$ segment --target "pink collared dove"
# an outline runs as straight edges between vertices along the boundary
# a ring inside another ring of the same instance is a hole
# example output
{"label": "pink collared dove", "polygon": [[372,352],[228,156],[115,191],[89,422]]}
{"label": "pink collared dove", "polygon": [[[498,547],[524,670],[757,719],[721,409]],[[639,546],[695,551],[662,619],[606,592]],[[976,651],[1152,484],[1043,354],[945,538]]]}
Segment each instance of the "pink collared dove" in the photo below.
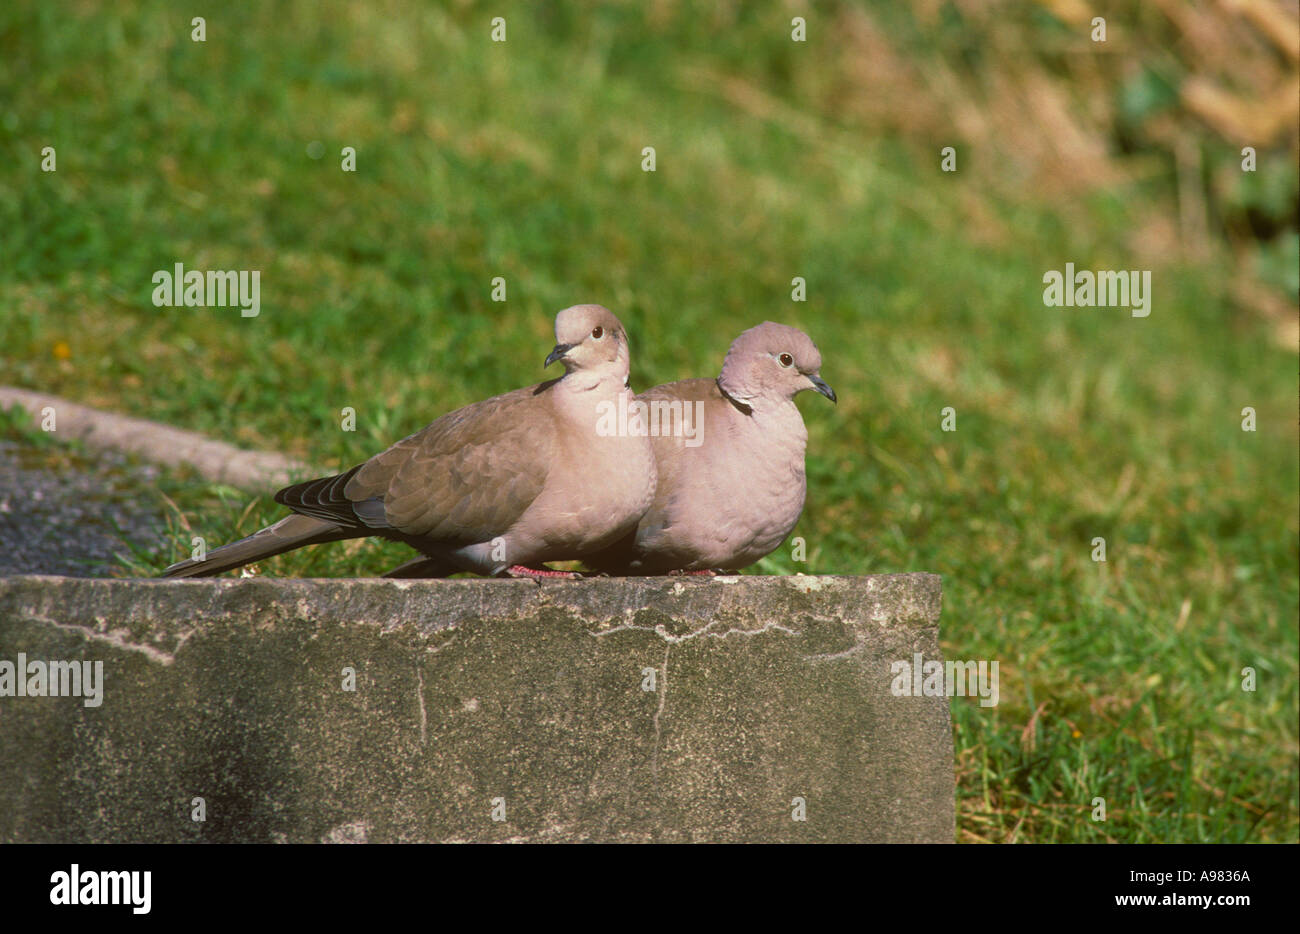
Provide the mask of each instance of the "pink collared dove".
{"label": "pink collared dove", "polygon": [[588,566],[607,573],[636,575],[742,569],[774,550],[794,528],[804,506],[806,429],[793,397],[809,388],[837,402],[835,391],[820,377],[821,355],[810,337],[793,327],[767,322],[745,331],[731,344],[718,379],[690,379],[656,387],[636,397],[644,405],[658,467],[658,483],[654,500],[634,531],[606,551],[586,560]]}
{"label": "pink collared dove", "polygon": [[[535,577],[565,573],[537,567],[545,561],[581,559],[606,547],[633,529],[651,501],[656,483],[656,466],[648,437],[606,430],[620,408],[630,406],[628,341],[623,326],[611,312],[599,305],[577,305],[559,312],[555,322],[556,344],[545,363],[561,362],[566,370],[562,377],[475,403],[448,414],[345,473],[289,486],[275,494],[276,501],[291,508],[294,514],[246,538],[167,568],[164,577],[211,576],[306,545],[371,536],[406,542],[426,556],[397,569],[392,576],[443,576],[454,572]],[[419,574],[402,573],[408,566],[419,568]]]}

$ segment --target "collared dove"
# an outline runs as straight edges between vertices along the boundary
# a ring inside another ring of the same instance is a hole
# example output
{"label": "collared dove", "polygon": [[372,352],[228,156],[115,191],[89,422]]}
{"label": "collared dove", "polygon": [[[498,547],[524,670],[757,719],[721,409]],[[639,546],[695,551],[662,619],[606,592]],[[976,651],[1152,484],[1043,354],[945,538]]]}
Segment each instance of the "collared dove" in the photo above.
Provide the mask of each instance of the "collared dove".
{"label": "collared dove", "polygon": [[634,528],[654,496],[656,466],[648,437],[604,430],[610,415],[630,406],[628,341],[623,326],[611,312],[599,305],[577,305],[559,312],[555,321],[556,344],[545,363],[562,362],[566,373],[562,377],[475,403],[448,414],[345,473],[289,486],[274,496],[295,513],[246,538],[168,568],[163,576],[210,576],[307,545],[373,535],[410,544],[426,556],[408,564],[421,568],[419,575],[395,572],[395,576],[444,576],[457,571],[516,576],[569,575],[536,566],[546,561],[580,559],[607,546]]}
{"label": "collared dove", "polygon": [[810,337],[793,327],[767,322],[743,332],[730,346],[719,377],[686,380],[656,387],[636,397],[644,405],[658,467],[658,483],[654,500],[635,530],[606,551],[586,560],[588,566],[607,573],[636,575],[741,569],[776,549],[794,527],[804,506],[806,429],[793,397],[809,388],[837,402],[835,391],[820,377],[821,355]]}

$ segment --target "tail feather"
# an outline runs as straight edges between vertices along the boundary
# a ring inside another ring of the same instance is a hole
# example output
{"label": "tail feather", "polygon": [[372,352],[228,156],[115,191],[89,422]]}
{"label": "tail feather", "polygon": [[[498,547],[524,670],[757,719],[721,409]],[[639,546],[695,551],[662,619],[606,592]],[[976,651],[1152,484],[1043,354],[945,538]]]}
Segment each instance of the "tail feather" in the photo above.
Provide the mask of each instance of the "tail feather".
{"label": "tail feather", "polygon": [[373,534],[372,530],[345,527],[326,520],[304,515],[294,514],[243,539],[212,550],[202,559],[189,559],[170,566],[163,572],[162,577],[203,577],[214,576],[250,563],[308,545],[341,540]]}
{"label": "tail feather", "polygon": [[440,558],[430,557],[420,557],[409,561],[391,570],[382,576],[386,578],[411,579],[444,578],[459,572],[462,569]]}

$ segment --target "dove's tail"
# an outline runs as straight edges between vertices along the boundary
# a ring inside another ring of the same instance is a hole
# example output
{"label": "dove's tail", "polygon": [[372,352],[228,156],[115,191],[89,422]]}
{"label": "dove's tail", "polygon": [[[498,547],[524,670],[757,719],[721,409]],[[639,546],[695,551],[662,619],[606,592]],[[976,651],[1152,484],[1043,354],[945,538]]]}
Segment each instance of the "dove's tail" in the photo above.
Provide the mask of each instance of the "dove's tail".
{"label": "dove's tail", "polygon": [[170,566],[163,572],[162,577],[208,577],[235,569],[256,561],[309,545],[346,539],[372,534],[372,530],[351,528],[309,516],[294,514],[243,539],[214,549],[201,559],[189,559]]}
{"label": "dove's tail", "polygon": [[382,576],[386,578],[411,579],[444,578],[459,572],[463,569],[441,558],[425,556],[411,560],[391,570]]}

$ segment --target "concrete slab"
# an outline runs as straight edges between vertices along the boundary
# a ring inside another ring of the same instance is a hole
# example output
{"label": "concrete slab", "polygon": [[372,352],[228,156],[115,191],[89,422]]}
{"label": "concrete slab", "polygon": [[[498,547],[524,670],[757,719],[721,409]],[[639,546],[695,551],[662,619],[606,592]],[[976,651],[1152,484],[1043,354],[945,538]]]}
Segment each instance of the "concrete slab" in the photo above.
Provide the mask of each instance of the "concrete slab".
{"label": "concrete slab", "polygon": [[[596,578],[579,581],[467,580],[433,581],[250,579],[158,581],[22,577],[0,578],[0,695],[6,661],[14,673],[0,707],[0,837],[5,842],[245,841],[467,841],[952,842],[955,827],[953,754],[947,698],[894,696],[891,662],[939,656],[940,578],[926,573],[859,577]],[[70,671],[48,663],[76,661],[93,688],[95,663],[102,662],[101,698],[15,695],[19,654],[29,680],[43,669],[71,691]]]}

